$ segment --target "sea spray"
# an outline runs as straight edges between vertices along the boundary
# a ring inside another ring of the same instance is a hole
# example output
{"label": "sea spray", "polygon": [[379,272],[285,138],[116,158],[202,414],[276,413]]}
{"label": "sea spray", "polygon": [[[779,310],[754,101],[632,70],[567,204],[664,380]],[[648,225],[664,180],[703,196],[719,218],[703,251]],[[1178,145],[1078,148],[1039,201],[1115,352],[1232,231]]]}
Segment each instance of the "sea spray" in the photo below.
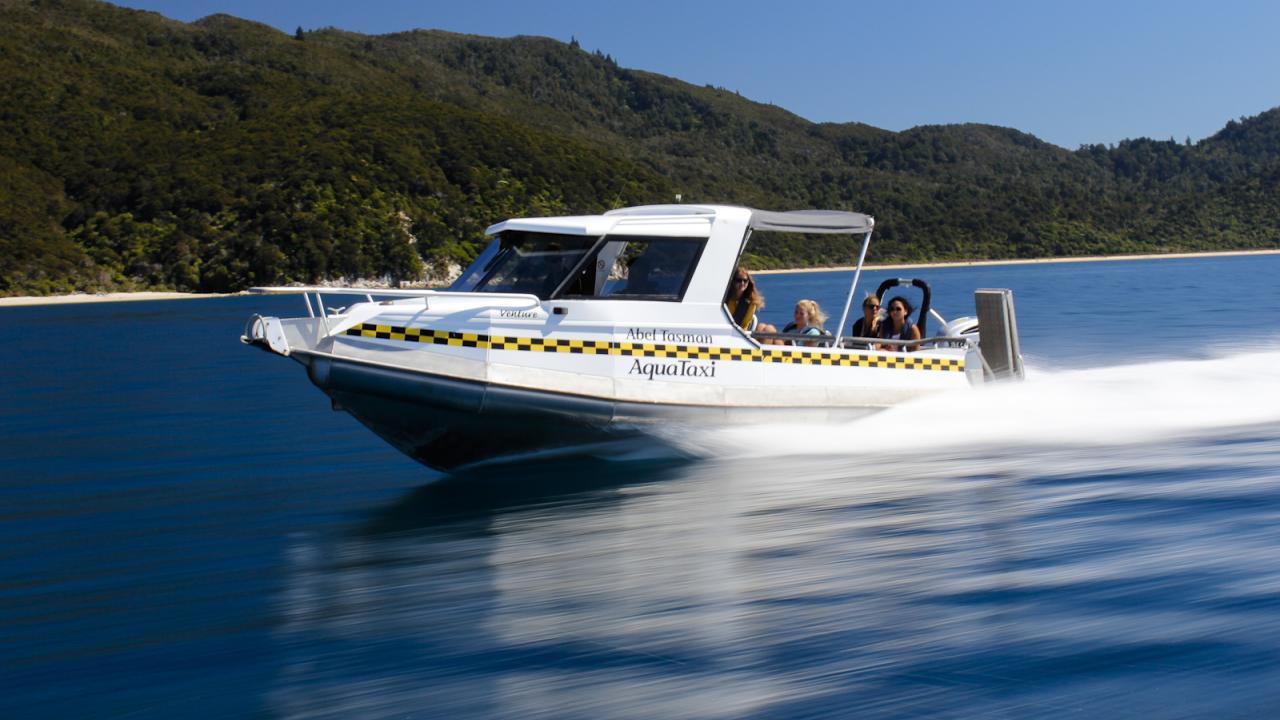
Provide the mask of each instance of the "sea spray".
{"label": "sea spray", "polygon": [[1027,382],[998,384],[922,398],[850,422],[822,424],[783,423],[724,428],[666,427],[654,431],[659,437],[701,457],[859,456],[904,453],[915,454],[960,449],[1076,446],[1080,447],[1137,444],[1199,435],[1280,421],[1280,351],[1275,349],[1204,360],[1167,361],[1058,372],[1033,372]]}

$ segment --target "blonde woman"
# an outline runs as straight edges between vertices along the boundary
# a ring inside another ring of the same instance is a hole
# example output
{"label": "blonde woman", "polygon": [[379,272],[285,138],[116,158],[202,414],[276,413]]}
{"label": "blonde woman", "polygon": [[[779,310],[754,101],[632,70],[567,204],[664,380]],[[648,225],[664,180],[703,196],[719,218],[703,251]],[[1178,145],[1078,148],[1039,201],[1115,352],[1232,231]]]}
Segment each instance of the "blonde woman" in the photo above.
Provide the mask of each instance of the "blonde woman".
{"label": "blonde woman", "polygon": [[[784,333],[798,333],[821,336],[827,333],[822,325],[828,317],[814,300],[806,299],[801,299],[796,304],[793,314],[793,322],[788,324],[783,330]],[[806,346],[817,346],[816,342],[807,342]]]}

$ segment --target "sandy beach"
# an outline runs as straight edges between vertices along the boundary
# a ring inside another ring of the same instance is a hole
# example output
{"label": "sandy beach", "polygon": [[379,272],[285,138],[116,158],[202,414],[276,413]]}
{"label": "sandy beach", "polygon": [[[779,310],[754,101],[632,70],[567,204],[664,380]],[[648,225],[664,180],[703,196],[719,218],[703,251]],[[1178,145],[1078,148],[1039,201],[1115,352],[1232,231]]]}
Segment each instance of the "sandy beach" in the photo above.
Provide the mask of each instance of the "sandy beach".
{"label": "sandy beach", "polygon": [[0,307],[112,302],[188,299],[226,297],[226,294],[166,292],[145,292],[87,294],[83,293],[65,295],[0,297]]}
{"label": "sandy beach", "polygon": [[[1057,263],[1069,263],[1167,259],[1280,254],[1280,248],[1271,250],[1225,251],[1198,253],[1180,253],[1054,258],[959,261],[929,263],[878,264],[868,263],[863,269],[870,270],[891,270],[923,268],[1014,265]],[[68,295],[0,297],[0,307],[87,303],[209,298],[230,296],[226,294],[212,294],[169,292],[133,292],[125,293],[72,294]],[[854,265],[763,270],[752,271],[757,274],[770,274],[853,271]]]}

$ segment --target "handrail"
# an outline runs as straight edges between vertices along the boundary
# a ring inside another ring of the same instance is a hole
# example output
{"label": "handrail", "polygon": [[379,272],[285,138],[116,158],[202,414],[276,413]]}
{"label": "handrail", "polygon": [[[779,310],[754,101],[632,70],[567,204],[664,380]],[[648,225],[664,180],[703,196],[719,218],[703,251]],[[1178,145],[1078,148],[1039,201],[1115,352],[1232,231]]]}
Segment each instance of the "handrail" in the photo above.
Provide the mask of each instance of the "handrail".
{"label": "handrail", "polygon": [[241,337],[242,342],[248,344],[259,338],[265,336],[265,331],[260,335],[256,335],[257,325],[263,322],[263,318],[260,314],[254,313],[247,320],[245,326],[244,331]]}
{"label": "handrail", "polygon": [[361,295],[368,296],[377,295],[403,297],[422,297],[437,294],[440,290],[432,289],[417,289],[363,288],[312,286],[262,286],[249,288],[248,292],[255,294],[305,294],[312,293],[346,295]]}
{"label": "handrail", "polygon": [[[971,338],[956,336],[934,336],[916,340],[851,337],[847,336],[839,339],[839,348],[850,349],[860,345],[885,345],[917,347],[930,344],[935,346],[952,347],[966,347]],[[818,347],[832,347],[834,338],[828,335],[814,335],[799,333],[778,333],[756,332],[749,335],[756,340],[775,340],[794,341],[799,344],[812,345]]]}
{"label": "handrail", "polygon": [[[363,296],[366,302],[373,303],[375,295],[403,298],[423,298],[425,310],[430,298],[446,296],[482,298],[486,300],[516,300],[522,302],[524,306],[541,306],[542,300],[535,295],[524,293],[486,293],[442,291],[431,289],[389,289],[311,286],[265,286],[249,288],[249,292],[256,294],[302,294],[306,306],[309,318],[319,317],[326,333],[331,333],[330,314],[324,305],[323,295],[354,295]],[[334,315],[342,315],[348,308],[343,307],[333,310]],[[313,293],[315,297],[315,305],[313,309],[312,300]]]}
{"label": "handrail", "polygon": [[817,335],[793,332],[753,332],[748,335],[755,340],[779,340],[792,341],[806,345],[812,344],[814,346],[831,346],[834,337],[830,335]]}
{"label": "handrail", "polygon": [[301,286],[272,286],[268,287],[252,287],[247,291],[254,294],[306,294],[311,293],[322,294],[403,297],[409,298],[420,297],[472,297],[492,299],[518,299],[538,303],[543,301],[535,295],[527,293],[511,293],[452,291],[440,289],[397,289]]}

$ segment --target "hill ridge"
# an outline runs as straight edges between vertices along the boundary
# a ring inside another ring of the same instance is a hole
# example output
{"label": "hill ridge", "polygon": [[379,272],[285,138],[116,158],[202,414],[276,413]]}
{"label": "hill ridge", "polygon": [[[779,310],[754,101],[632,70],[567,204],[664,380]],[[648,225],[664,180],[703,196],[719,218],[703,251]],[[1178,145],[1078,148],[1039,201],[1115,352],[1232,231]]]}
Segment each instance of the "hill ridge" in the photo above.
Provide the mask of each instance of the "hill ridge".
{"label": "hill ridge", "polygon": [[[216,13],[190,24],[93,0],[0,1],[0,87],[7,102],[0,112],[0,294],[143,289],[226,291],[253,285],[340,277],[406,279],[475,257],[486,225],[511,216],[597,212],[616,206],[671,201],[720,202],[774,209],[825,207],[869,212],[879,218],[877,261],[954,260],[1265,248],[1280,243],[1280,107],[1227,123],[1221,131],[1194,144],[1140,138],[1068,151],[1014,128],[976,123],[918,126],[896,133],[861,123],[814,123],[775,105],[618,64],[606,54],[538,35],[497,38],[424,29],[370,36],[327,27],[294,36],[252,21]],[[853,255],[846,245],[776,238],[753,244],[746,262],[758,267],[830,265]]]}

